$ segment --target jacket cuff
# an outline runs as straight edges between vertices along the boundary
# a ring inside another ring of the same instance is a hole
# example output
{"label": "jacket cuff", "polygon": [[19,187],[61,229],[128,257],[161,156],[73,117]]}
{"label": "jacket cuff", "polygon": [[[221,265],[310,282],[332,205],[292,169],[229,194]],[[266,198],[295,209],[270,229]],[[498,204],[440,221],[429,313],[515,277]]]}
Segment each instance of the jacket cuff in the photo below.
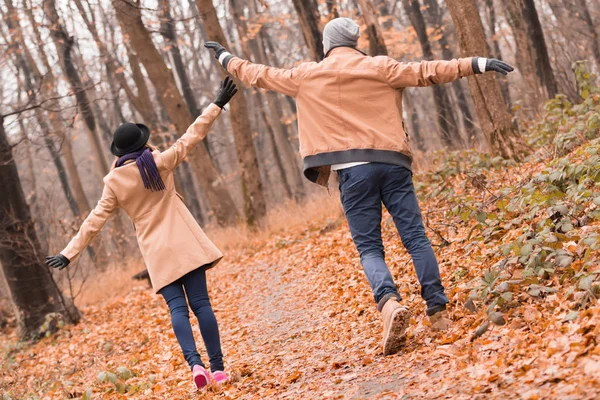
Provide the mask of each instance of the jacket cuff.
{"label": "jacket cuff", "polygon": [[479,69],[478,61],[478,57],[472,57],[471,59],[473,72],[476,74],[480,74],[481,72]]}
{"label": "jacket cuff", "polygon": [[225,51],[218,57],[218,60],[226,71],[227,69],[227,65],[230,59],[233,58],[233,54],[232,56],[229,52]]}
{"label": "jacket cuff", "polygon": [[487,59],[488,58],[482,57],[472,57],[472,66],[474,73],[479,74],[480,74],[484,73],[486,69]]}

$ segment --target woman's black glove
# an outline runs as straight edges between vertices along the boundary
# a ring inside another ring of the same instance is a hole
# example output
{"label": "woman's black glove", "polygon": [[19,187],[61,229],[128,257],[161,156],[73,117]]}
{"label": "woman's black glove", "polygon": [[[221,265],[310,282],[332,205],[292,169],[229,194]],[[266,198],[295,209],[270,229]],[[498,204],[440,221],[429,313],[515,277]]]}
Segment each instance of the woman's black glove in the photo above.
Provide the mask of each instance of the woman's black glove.
{"label": "woman's black glove", "polygon": [[473,57],[472,62],[473,69],[476,74],[479,74],[490,71],[494,71],[506,76],[510,72],[514,71],[514,68],[508,64],[498,59],[478,57]]}
{"label": "woman's black glove", "polygon": [[214,51],[215,53],[215,57],[223,67],[226,71],[229,60],[234,57],[227,51],[225,47],[220,44],[221,43],[215,42],[210,41],[205,43],[205,47]]}
{"label": "woman's black glove", "polygon": [[215,100],[213,103],[222,108],[226,105],[237,92],[237,88],[235,84],[231,78],[227,76],[223,81],[221,81],[220,87]]}
{"label": "woman's black glove", "polygon": [[63,255],[59,253],[58,255],[54,256],[50,256],[46,257],[46,264],[50,266],[51,267],[61,270],[70,264],[70,260]]}

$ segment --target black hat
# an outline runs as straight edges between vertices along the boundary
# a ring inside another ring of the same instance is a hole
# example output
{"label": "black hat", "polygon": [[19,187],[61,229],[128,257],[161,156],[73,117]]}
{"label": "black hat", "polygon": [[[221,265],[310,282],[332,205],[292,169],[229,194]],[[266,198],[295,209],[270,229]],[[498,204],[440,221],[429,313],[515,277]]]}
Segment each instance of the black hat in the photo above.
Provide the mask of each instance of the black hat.
{"label": "black hat", "polygon": [[111,153],[116,156],[121,156],[138,150],[145,146],[150,136],[149,128],[145,125],[132,123],[124,123],[116,129],[113,135],[113,141],[111,145]]}

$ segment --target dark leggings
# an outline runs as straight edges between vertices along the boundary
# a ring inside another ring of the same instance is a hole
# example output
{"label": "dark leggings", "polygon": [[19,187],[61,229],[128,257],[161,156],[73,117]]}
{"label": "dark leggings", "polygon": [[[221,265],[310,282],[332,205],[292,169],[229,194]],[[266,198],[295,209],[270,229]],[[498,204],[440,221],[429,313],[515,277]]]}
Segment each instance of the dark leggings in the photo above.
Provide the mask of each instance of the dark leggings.
{"label": "dark leggings", "polygon": [[209,358],[211,371],[224,371],[223,358],[217,321],[211,306],[208,294],[206,278],[206,271],[205,267],[200,267],[158,291],[165,299],[170,310],[173,329],[182,350],[185,359],[192,370],[195,364],[205,367],[197,350],[189,318],[188,302],[192,311],[198,319],[201,333]]}

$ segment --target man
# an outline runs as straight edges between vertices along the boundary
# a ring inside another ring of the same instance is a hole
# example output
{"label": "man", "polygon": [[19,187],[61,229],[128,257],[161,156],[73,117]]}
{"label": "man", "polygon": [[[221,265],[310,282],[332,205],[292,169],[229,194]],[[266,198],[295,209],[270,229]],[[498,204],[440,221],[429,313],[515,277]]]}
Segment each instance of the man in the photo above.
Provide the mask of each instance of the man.
{"label": "man", "polygon": [[402,63],[386,56],[370,57],[356,49],[360,31],[359,26],[349,18],[338,18],[329,22],[323,31],[324,59],[319,63],[307,62],[291,69],[279,69],[252,63],[234,56],[217,42],[208,42],[204,45],[212,51],[225,70],[248,85],[275,91],[297,99],[300,151],[304,164],[304,174],[311,181],[326,186],[331,170],[338,173],[343,208],[367,278],[372,288],[377,306],[383,317],[383,355],[396,353],[403,345],[410,316],[409,310],[400,304],[401,298],[385,261],[381,232],[382,202],[393,217],[402,241],[412,258],[433,330],[447,330],[452,325],[445,307],[448,301],[441,282],[439,268],[431,244],[426,236],[412,180],[410,142],[402,118],[402,90],[407,87],[426,86],[453,81],[463,77],[487,71],[496,71],[505,75],[514,69],[499,60],[476,57],[447,61],[423,61],[419,63]]}

